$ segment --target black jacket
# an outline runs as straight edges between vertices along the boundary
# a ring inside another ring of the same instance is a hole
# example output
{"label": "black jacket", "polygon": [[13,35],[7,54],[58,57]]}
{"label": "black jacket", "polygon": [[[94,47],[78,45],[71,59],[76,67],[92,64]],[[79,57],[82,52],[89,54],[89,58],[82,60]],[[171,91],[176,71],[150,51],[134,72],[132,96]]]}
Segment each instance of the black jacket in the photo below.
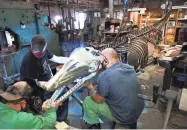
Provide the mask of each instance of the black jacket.
{"label": "black jacket", "polygon": [[52,52],[51,54],[47,49],[46,52],[46,53],[43,58],[39,59],[36,58],[31,52],[30,50],[24,57],[20,68],[20,76],[21,80],[25,79],[27,77],[34,79],[38,79],[40,81],[47,81],[52,77],[52,73],[50,67],[48,63],[48,59],[51,59],[53,56]]}

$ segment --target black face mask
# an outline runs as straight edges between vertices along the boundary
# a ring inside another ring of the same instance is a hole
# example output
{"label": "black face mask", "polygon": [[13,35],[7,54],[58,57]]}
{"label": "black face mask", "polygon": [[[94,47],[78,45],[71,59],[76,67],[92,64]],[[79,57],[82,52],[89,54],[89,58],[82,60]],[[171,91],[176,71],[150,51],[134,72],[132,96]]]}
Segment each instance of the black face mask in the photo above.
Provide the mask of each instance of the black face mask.
{"label": "black face mask", "polygon": [[102,54],[99,55],[101,55],[105,58],[104,59],[101,64],[102,68],[102,69],[106,70],[106,67],[109,62],[107,58]]}
{"label": "black face mask", "polygon": [[106,70],[106,65],[104,65],[104,60],[101,64],[103,70]]}

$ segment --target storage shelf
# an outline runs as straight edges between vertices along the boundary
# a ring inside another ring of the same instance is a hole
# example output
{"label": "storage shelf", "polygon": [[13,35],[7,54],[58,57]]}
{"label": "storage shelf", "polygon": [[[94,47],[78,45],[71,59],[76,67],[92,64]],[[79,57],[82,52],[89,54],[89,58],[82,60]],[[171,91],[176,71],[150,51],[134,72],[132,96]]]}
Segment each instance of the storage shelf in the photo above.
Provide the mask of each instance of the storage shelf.
{"label": "storage shelf", "polygon": [[147,21],[145,20],[150,21],[158,21],[162,19],[160,18],[152,18],[148,19],[141,19],[143,20]]}
{"label": "storage shelf", "polygon": [[180,26],[176,28],[187,28],[187,26],[182,27],[184,26]]}
{"label": "storage shelf", "polygon": [[[171,13],[169,20],[168,20],[169,22],[168,23],[172,22],[170,23],[172,24],[167,24],[166,26],[165,37],[165,41],[163,42],[172,41],[170,42],[174,43],[176,38],[178,34],[178,32],[180,29],[187,28],[185,23],[187,22],[187,18],[184,18],[185,10],[183,10],[177,9],[176,11],[172,11],[172,15]],[[171,25],[176,25],[172,27],[168,27]]]}
{"label": "storage shelf", "polygon": [[167,28],[174,29],[175,29],[175,26],[171,26]]}
{"label": "storage shelf", "polygon": [[187,18],[179,18],[178,21],[187,21]]}
{"label": "storage shelf", "polygon": [[169,21],[176,21],[176,19],[169,19]]}

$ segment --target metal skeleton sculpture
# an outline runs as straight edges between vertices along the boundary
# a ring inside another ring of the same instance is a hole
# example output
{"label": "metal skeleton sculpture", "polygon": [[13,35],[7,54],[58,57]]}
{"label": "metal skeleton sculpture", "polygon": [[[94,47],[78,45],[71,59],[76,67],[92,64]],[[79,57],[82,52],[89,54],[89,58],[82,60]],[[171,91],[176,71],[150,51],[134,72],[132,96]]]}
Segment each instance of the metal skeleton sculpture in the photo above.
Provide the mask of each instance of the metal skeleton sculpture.
{"label": "metal skeleton sculpture", "polygon": [[168,10],[168,11],[164,17],[158,22],[154,24],[151,26],[146,27],[140,30],[141,31],[137,30],[128,32],[126,35],[119,36],[117,37],[112,41],[108,43],[108,41],[106,40],[99,44],[100,43],[89,43],[89,45],[101,51],[102,50],[106,48],[113,48],[120,53],[124,52],[123,51],[127,52],[127,60],[128,64],[133,65],[135,69],[145,67],[148,61],[148,44],[149,39],[150,38],[146,37],[146,34],[152,33],[150,32],[160,31],[165,24],[169,17],[171,12],[172,7],[172,3],[169,3]]}
{"label": "metal skeleton sculpture", "polygon": [[[85,82],[91,79],[95,76],[96,76],[101,67],[100,59],[100,55],[99,51],[94,49],[95,48],[87,47],[85,48],[78,48],[73,51],[69,58],[69,60],[56,74],[52,79],[48,81],[48,82],[43,88],[48,91],[55,91],[50,101],[55,101],[58,103],[60,103],[62,102],[70,96],[78,89],[83,86]],[[58,98],[61,93],[66,86],[76,80],[78,79],[78,83],[62,96],[59,98]],[[80,78],[81,77],[84,75],[82,74],[86,74],[87,76]],[[48,105],[50,105],[50,102],[49,103]]]}
{"label": "metal skeleton sculpture", "polygon": [[[92,79],[97,74],[101,67],[100,59],[100,55],[99,51],[94,49],[94,48],[87,47],[85,48],[79,48],[75,49],[73,53],[70,55],[69,60],[57,73],[44,87],[47,91],[55,91],[55,92],[51,98],[51,100],[49,101],[57,101],[55,102],[60,103],[62,102],[70,96],[78,89],[82,87],[86,81]],[[117,48],[125,46],[126,50],[129,52],[128,57],[128,62],[135,62],[135,66],[137,64],[143,65],[142,66],[146,64],[147,60],[145,57],[148,55],[148,51],[147,44],[141,39],[139,37],[143,36],[149,32],[161,29],[162,27],[168,19],[170,15],[172,6],[170,3],[168,13],[157,23],[149,27],[146,27],[139,31],[135,31],[131,32],[124,36],[117,38],[112,45],[112,42],[108,44],[99,46],[93,46],[96,48],[100,50],[102,50],[106,48]],[[66,93],[63,96],[59,97],[64,87],[76,80],[76,79],[80,78],[76,85],[73,87]],[[81,77],[83,73],[87,73],[88,76],[86,76],[82,78],[79,77]],[[48,105],[50,106],[50,102]],[[135,56],[137,57],[132,57]]]}

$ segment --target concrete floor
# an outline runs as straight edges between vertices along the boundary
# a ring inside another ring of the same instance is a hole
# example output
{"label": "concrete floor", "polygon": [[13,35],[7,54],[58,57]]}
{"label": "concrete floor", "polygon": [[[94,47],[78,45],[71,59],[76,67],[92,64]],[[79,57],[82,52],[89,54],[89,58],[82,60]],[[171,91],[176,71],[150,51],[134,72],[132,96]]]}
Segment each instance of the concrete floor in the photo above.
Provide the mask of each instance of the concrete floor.
{"label": "concrete floor", "polygon": [[[156,65],[152,65],[145,68],[145,72],[143,73],[138,76],[140,81],[143,94],[147,95],[151,97],[153,88],[151,87],[155,84],[159,85],[163,85],[162,84],[163,73],[164,69]],[[163,124],[164,118],[164,111],[156,108],[144,108],[142,114],[138,120],[138,128],[143,129],[161,129]],[[69,114],[68,119],[69,123],[68,124],[76,128],[81,128],[81,119],[82,109],[80,105],[74,100],[71,97],[70,99],[69,110]],[[172,115],[177,115],[176,117],[171,119],[172,123],[174,123],[180,126],[185,126],[182,128],[187,128],[186,122],[187,120],[187,116],[183,115],[180,114],[182,112],[178,112],[174,111],[173,113],[172,111]],[[111,121],[109,121],[106,119],[102,117],[101,118],[104,123],[102,124],[102,128],[105,129],[109,129],[110,127]],[[76,92],[76,94],[81,100],[82,98],[82,96],[81,92]],[[154,104],[146,101],[146,106],[153,106]],[[167,128],[171,129],[176,127],[171,127],[171,122],[170,122]],[[179,114],[175,114],[178,113],[180,113]]]}

